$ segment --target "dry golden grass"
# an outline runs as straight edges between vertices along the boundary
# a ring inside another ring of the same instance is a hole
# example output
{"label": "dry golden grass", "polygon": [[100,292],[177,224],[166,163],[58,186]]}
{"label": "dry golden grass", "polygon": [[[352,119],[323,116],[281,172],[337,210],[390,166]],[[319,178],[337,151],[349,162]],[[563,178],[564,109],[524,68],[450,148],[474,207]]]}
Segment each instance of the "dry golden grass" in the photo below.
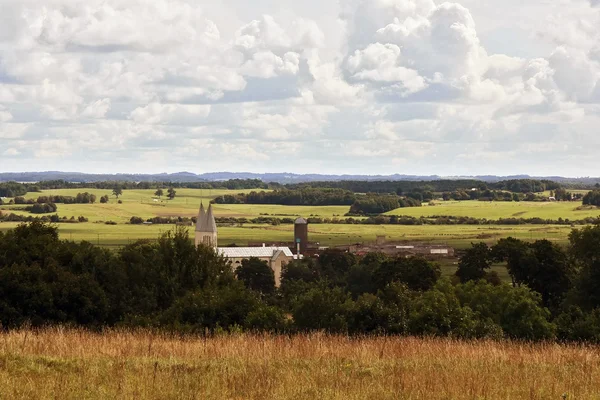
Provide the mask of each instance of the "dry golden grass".
{"label": "dry golden grass", "polygon": [[52,329],[39,332],[17,331],[0,335],[0,399],[290,399],[593,399],[600,398],[600,351],[597,347],[499,342],[462,342],[445,339],[390,338],[351,338],[324,335],[274,336],[235,335],[212,338],[179,338],[153,334],[116,331],[98,334],[75,330]]}

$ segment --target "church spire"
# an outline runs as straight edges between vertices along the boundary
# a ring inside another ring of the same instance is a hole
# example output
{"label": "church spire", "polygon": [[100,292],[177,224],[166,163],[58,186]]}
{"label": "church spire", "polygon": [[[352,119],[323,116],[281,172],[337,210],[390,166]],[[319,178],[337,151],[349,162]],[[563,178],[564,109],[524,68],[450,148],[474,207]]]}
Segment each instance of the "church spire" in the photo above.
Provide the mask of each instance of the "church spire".
{"label": "church spire", "polygon": [[204,207],[202,201],[200,207],[198,217],[197,215],[196,230],[198,232],[202,232],[203,230],[203,225],[206,218],[206,215]]}
{"label": "church spire", "polygon": [[206,214],[206,224],[203,231],[206,232],[212,232],[216,233],[217,229],[216,222],[214,217],[212,208],[212,204],[209,204],[208,210]]}
{"label": "church spire", "polygon": [[206,212],[202,203],[201,205],[197,219],[195,234],[195,242],[196,246],[202,244],[216,248],[217,244],[217,228],[215,219],[213,213],[212,204],[209,204],[208,210]]}

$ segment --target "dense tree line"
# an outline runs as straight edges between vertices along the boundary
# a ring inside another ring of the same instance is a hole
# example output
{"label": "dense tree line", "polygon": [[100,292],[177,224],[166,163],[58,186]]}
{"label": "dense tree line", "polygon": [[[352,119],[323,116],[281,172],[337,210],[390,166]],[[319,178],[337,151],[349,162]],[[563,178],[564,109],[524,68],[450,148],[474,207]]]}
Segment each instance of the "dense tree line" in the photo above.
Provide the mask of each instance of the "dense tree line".
{"label": "dense tree line", "polygon": [[12,213],[4,213],[0,212],[0,222],[32,222],[36,221],[46,223],[78,223],[87,222],[90,220],[83,216],[76,217],[74,216],[69,217],[65,216],[60,217],[58,214],[50,215],[37,216],[27,215],[20,215]]}
{"label": "dense tree line", "polygon": [[124,189],[157,189],[180,188],[205,189],[229,189],[233,190],[252,189],[265,189],[269,186],[264,182],[258,179],[233,179],[228,181],[206,182],[154,182],[110,181],[88,182],[70,182],[62,180],[42,181],[34,183],[0,182],[0,197],[11,197],[22,196],[29,192],[38,192],[42,190],[71,189],[81,189],[90,188],[111,190],[117,187]]}
{"label": "dense tree line", "polygon": [[367,215],[382,214],[399,208],[410,207],[420,207],[422,203],[418,200],[413,198],[401,198],[397,196],[375,195],[360,196],[352,205],[348,214],[351,215]]}
{"label": "dense tree line", "polygon": [[218,197],[212,201],[217,204],[269,204],[292,205],[310,205],[314,206],[331,205],[352,205],[356,200],[357,196],[353,193],[347,190],[324,188],[305,188],[297,190],[282,189],[269,192],[263,191],[259,192],[253,191],[249,193],[242,193],[235,195],[227,195]]}
{"label": "dense tree line", "polygon": [[346,190],[340,189],[305,187],[297,190],[282,189],[269,192],[264,191],[260,192],[241,193],[236,195],[224,195],[216,198],[212,202],[218,204],[278,204],[283,205],[330,206],[350,206],[349,215],[368,215],[384,213],[402,207],[413,207],[422,205],[420,201],[411,197],[400,197],[395,194],[391,195],[386,195],[370,193],[362,195]]}
{"label": "dense tree line", "polygon": [[21,183],[13,182],[0,182],[0,197],[10,198],[20,196],[24,196],[28,191],[39,191],[37,190],[29,190],[32,188]]}
{"label": "dense tree line", "polygon": [[[310,217],[306,218],[309,224],[352,224],[375,225],[403,225],[407,226],[424,225],[548,225],[584,225],[600,223],[600,217],[591,217],[575,220],[559,218],[553,219],[535,217],[529,218],[517,218],[513,217],[507,218],[491,219],[460,216],[452,216],[436,215],[425,217],[376,215],[365,218],[349,217],[344,218],[340,217]],[[276,225],[294,224],[295,217],[283,217],[264,215],[256,218],[236,217],[215,217],[216,223],[222,225],[263,224]],[[145,222],[150,222],[154,224],[189,224],[196,223],[196,217],[154,217],[145,219],[137,216],[131,218],[130,224],[141,224]],[[356,215],[364,215],[360,213]]]}
{"label": "dense tree line", "polygon": [[517,193],[532,193],[558,189],[561,185],[555,182],[547,180],[522,179],[508,180],[497,182],[487,182],[470,179],[465,180],[444,180],[422,181],[347,181],[325,182],[315,182],[284,185],[286,188],[296,190],[309,187],[316,188],[337,188],[347,190],[356,193],[395,193],[402,194],[418,192],[438,192],[436,193],[463,191],[467,192],[473,189],[480,191],[490,190],[507,191]]}
{"label": "dense tree line", "polygon": [[[180,332],[205,332],[240,329],[291,332],[318,330],[361,335],[366,334],[432,335],[462,338],[509,338],[531,340],[550,339],[600,341],[600,225],[572,231],[569,248],[565,249],[547,241],[528,243],[508,238],[491,247],[477,243],[462,256],[455,279],[442,278],[439,265],[420,258],[395,258],[376,253],[359,256],[335,250],[324,251],[320,257],[294,261],[285,266],[280,287],[275,289],[273,272],[266,263],[256,259],[246,260],[235,270],[209,247],[196,248],[185,230],[179,229],[165,234],[157,241],[138,241],[114,253],[85,242],[77,243],[59,240],[56,228],[39,222],[34,222],[0,234],[0,322],[5,330],[29,324],[35,326],[69,324],[98,329],[106,326],[153,327]],[[493,262],[506,262],[513,284],[503,283],[489,270]]]}
{"label": "dense tree line", "polygon": [[79,193],[75,196],[52,195],[48,195],[40,196],[36,199],[26,199],[22,196],[18,196],[13,199],[13,204],[45,204],[49,203],[74,204],[93,204],[96,200],[96,196],[87,192]]}

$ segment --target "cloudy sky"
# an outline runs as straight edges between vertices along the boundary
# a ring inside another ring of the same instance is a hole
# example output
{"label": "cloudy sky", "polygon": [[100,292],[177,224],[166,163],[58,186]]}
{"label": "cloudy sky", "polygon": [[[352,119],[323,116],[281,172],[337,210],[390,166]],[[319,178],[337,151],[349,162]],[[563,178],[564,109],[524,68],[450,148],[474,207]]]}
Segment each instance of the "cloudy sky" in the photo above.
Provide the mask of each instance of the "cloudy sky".
{"label": "cloudy sky", "polygon": [[478,174],[516,174],[582,176],[600,176],[597,158],[600,143],[600,0],[462,0],[458,3],[416,0],[0,0],[0,171],[167,172],[251,171],[262,172],[473,175]]}

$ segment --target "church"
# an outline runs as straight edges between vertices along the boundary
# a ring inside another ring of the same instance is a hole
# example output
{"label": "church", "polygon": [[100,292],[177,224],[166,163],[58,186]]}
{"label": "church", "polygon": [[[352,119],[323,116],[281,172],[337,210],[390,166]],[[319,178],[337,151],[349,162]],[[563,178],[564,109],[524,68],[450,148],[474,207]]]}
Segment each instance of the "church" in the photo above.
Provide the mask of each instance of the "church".
{"label": "church", "polygon": [[283,266],[295,258],[289,247],[217,247],[218,233],[211,203],[206,211],[202,203],[201,204],[196,224],[195,235],[195,246],[202,244],[216,249],[217,253],[230,261],[232,268],[236,269],[240,265],[242,260],[254,257],[266,262],[274,272],[276,286],[279,287],[281,280],[281,274]]}

